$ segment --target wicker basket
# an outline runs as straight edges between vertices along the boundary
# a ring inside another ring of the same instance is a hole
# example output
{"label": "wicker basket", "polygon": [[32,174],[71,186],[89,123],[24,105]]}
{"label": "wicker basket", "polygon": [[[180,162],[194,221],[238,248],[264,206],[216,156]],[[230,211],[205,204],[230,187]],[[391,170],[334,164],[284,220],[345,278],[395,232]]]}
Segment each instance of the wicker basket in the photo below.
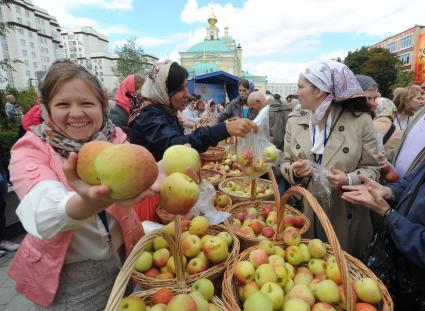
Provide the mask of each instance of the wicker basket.
{"label": "wicker basket", "polygon": [[[252,201],[242,202],[234,205],[228,212],[233,215],[225,221],[224,224],[227,227],[238,237],[241,245],[241,249],[244,250],[248,248],[256,245],[264,239],[264,237],[253,237],[245,234],[240,231],[239,228],[235,228],[231,223],[232,218],[237,215],[241,212],[246,212],[250,208],[254,207],[261,213],[265,207],[271,207],[275,209],[280,216],[283,215],[299,216],[303,217],[304,221],[304,226],[298,230],[302,233],[306,232],[310,226],[310,220],[303,214],[299,211],[289,205],[281,206],[279,194],[276,201]],[[269,174],[271,180],[273,191],[278,194],[279,192],[276,180],[272,171],[270,169]],[[273,239],[278,239],[283,234],[284,226],[278,228],[282,231],[278,231]],[[278,223],[283,221],[283,217],[278,217]]]}
{"label": "wicker basket", "polygon": [[[119,305],[123,297],[126,288],[134,269],[134,266],[140,252],[146,247],[150,240],[151,239],[141,239],[136,245],[124,264],[116,279],[106,306],[105,311],[119,311]],[[174,294],[187,293],[191,290],[184,281],[182,272],[180,269],[179,274],[180,280],[168,285],[163,286],[171,289]],[[150,297],[155,293],[158,288],[154,289],[150,289],[139,292],[135,292],[130,296],[135,296],[143,299],[146,303],[150,303]],[[223,302],[215,295],[209,302],[218,307],[219,310],[224,311],[228,310],[224,306]],[[154,237],[161,236],[166,237],[163,232],[157,231],[153,235]]]}
{"label": "wicker basket", "polygon": [[[328,245],[328,255],[335,255],[337,264],[342,277],[342,285],[346,295],[347,306],[346,311],[355,311],[354,295],[351,284],[352,280],[358,279],[362,277],[369,277],[374,279],[378,285],[383,297],[379,310],[386,311],[393,311],[393,302],[386,288],[380,280],[365,266],[359,261],[341,250],[341,248],[330,222],[325,213],[311,193],[301,187],[296,186],[287,190],[284,195],[281,202],[282,206],[286,205],[288,198],[294,195],[301,195],[308,201],[318,218],[324,229],[330,245]],[[227,309],[234,311],[241,311],[236,284],[233,277],[236,265],[239,261],[246,260],[251,252],[257,247],[254,246],[245,250],[235,259],[230,268],[225,271],[222,287],[222,298]],[[283,227],[283,221],[278,225]],[[275,242],[278,244],[283,245],[282,242]],[[305,243],[309,240],[303,240]]]}
{"label": "wicker basket", "polygon": [[[217,188],[219,183],[223,181],[226,177],[226,174],[223,172],[218,170],[210,169],[201,169],[201,175],[202,179],[208,180],[215,188]],[[219,177],[217,181],[210,181],[209,177],[210,178],[218,175]]]}
{"label": "wicker basket", "polygon": [[200,155],[201,157],[202,162],[219,161],[223,160],[226,156],[226,148],[225,148],[221,146],[218,146],[214,147],[209,147],[205,152]]}
{"label": "wicker basket", "polygon": [[[203,272],[192,275],[186,275],[184,271],[185,268],[182,261],[183,254],[181,248],[181,232],[180,219],[179,215],[176,219],[176,238],[170,237],[168,233],[161,231],[160,234],[167,236],[167,241],[169,241],[171,255],[172,255],[175,261],[176,271],[176,278],[167,280],[151,278],[133,269],[132,274],[133,280],[140,284],[143,289],[165,287],[172,287],[178,284],[180,272],[183,276],[181,278],[186,284],[190,285],[198,279],[201,278],[207,278],[211,280],[214,280],[222,275],[224,270],[225,270],[239,253],[240,247],[239,241],[233,233],[224,226],[220,225],[209,227],[208,234],[216,235],[221,232],[224,231],[228,232],[233,238],[233,243],[231,247],[229,255],[226,260],[217,264]],[[144,249],[140,247],[135,251],[133,250],[130,256],[134,253],[134,257],[138,257]],[[150,241],[157,236],[150,237],[150,235],[143,238]]]}
{"label": "wicker basket", "polygon": [[[256,185],[262,186],[266,188],[272,188],[272,183],[268,180],[258,178],[254,180],[254,183],[248,181],[242,177],[231,177],[233,178],[228,178],[223,181],[218,185],[218,189],[222,192],[228,195],[232,198],[232,202],[235,203],[243,202],[251,200],[260,200],[269,201],[274,199],[274,194],[266,195],[262,195],[256,196],[255,191]],[[234,182],[234,183],[244,187],[251,187],[251,197],[247,196],[239,196],[226,190],[225,187],[229,182]],[[253,199],[253,192],[255,197]]]}

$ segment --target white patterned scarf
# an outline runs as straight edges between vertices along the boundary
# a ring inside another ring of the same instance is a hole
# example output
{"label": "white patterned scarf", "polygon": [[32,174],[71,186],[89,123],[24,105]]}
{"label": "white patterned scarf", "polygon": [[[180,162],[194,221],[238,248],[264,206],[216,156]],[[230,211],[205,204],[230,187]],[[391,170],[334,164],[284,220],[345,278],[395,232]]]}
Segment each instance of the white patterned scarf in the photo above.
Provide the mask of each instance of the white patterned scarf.
{"label": "white patterned scarf", "polygon": [[308,81],[324,92],[328,93],[328,96],[321,102],[319,106],[314,112],[311,117],[312,124],[317,125],[324,116],[333,100],[337,102],[343,101],[351,98],[362,97],[366,97],[356,78],[352,71],[345,65],[339,62],[331,60],[327,60],[318,62],[305,69],[302,74]]}

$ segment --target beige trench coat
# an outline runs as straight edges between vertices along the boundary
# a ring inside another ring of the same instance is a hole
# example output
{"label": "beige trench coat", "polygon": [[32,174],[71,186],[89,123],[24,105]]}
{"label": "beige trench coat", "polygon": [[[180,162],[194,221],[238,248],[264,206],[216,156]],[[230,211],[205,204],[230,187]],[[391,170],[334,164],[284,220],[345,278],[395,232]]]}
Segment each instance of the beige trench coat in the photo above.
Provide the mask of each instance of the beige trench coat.
{"label": "beige trench coat", "polygon": [[[299,159],[301,152],[309,159],[313,161],[314,157],[311,151],[312,145],[309,128],[310,112],[300,111],[291,114],[288,120],[285,137],[284,148],[284,158],[281,168],[283,176],[293,185],[302,185],[315,195],[327,214],[333,226],[342,248],[354,256],[359,258],[371,239],[373,233],[370,212],[366,207],[353,205],[341,199],[341,190],[332,189],[330,196],[324,192],[321,183],[307,177],[299,179],[294,176],[291,164]],[[353,184],[359,184],[358,175],[363,175],[379,181],[378,147],[371,116],[366,113],[362,113],[357,117],[345,108],[343,112],[341,106],[333,105],[332,110],[332,125],[335,125],[326,145],[323,157],[322,164],[327,169],[334,167],[345,172],[350,175]],[[307,239],[315,237],[326,240],[323,229],[308,204],[304,202],[305,208],[304,212],[313,223],[306,235]]]}

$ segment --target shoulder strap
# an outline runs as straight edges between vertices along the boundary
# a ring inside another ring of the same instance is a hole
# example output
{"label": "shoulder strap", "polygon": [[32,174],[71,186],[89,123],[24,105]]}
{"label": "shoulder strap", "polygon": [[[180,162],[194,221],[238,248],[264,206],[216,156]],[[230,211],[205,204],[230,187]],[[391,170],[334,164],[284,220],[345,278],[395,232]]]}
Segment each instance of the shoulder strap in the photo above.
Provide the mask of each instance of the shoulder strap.
{"label": "shoulder strap", "polygon": [[384,134],[383,141],[384,146],[386,143],[392,135],[394,132],[396,128],[396,127],[393,122],[391,125],[391,126],[385,135]]}

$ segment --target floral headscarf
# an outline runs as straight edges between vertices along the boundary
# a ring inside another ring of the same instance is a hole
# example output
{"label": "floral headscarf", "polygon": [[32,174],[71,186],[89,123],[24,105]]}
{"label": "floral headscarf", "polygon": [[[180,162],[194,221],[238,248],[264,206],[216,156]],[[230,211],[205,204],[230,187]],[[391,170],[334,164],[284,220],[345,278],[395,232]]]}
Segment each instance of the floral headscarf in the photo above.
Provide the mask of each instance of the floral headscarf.
{"label": "floral headscarf", "polygon": [[395,105],[390,99],[382,97],[380,97],[375,100],[374,110],[375,110],[376,117],[388,117],[392,119],[393,119],[396,114],[397,109]]}
{"label": "floral headscarf", "polygon": [[78,153],[82,146],[87,142],[96,140],[112,142],[115,127],[109,119],[105,116],[105,118],[101,129],[91,137],[85,140],[76,140],[71,138],[59,128],[51,121],[45,105],[41,104],[41,114],[43,121],[42,123],[31,127],[32,132],[41,139],[49,144],[60,154],[64,157],[67,158],[72,151]]}
{"label": "floral headscarf", "polygon": [[172,109],[171,106],[170,98],[167,91],[166,83],[168,76],[170,68],[173,62],[169,60],[165,60],[164,62],[158,63],[153,66],[148,75],[144,84],[143,85],[141,93],[143,97],[149,99],[155,103],[159,103],[165,105],[168,109]]}
{"label": "floral headscarf", "polygon": [[312,115],[311,119],[314,126],[322,119],[333,100],[337,102],[346,100],[351,98],[362,97],[366,97],[356,78],[352,71],[345,65],[336,61],[330,60],[318,62],[305,69],[302,74],[307,80],[321,90],[329,94],[321,103]]}

